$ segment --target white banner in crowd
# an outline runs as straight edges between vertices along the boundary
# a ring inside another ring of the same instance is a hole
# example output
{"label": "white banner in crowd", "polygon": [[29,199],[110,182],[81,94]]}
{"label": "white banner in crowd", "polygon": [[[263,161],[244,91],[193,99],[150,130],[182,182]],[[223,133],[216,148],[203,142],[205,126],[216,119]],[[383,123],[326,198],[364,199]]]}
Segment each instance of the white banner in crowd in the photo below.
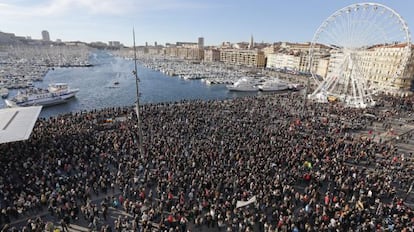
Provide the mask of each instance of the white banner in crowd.
{"label": "white banner in crowd", "polygon": [[252,203],[256,202],[256,196],[254,196],[247,201],[237,201],[236,206],[236,208],[238,208],[246,206]]}

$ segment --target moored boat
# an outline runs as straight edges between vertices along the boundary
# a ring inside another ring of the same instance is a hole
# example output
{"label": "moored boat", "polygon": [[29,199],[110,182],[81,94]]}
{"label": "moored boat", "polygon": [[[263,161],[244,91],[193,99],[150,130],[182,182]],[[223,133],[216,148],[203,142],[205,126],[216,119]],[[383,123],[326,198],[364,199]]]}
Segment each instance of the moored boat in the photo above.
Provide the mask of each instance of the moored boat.
{"label": "moored boat", "polygon": [[65,83],[56,83],[54,84],[50,84],[47,89],[31,88],[23,91],[19,91],[17,95],[11,99],[6,99],[5,102],[8,107],[25,106],[32,106],[39,105],[46,106],[55,105],[59,104],[64,103],[69,99],[75,96],[79,89],[72,89]]}
{"label": "moored boat", "polygon": [[299,91],[305,88],[305,86],[301,84],[291,84],[289,88],[290,90],[295,91]]}
{"label": "moored boat", "polygon": [[3,98],[7,98],[9,93],[8,89],[4,87],[0,87],[0,96]]}
{"label": "moored boat", "polygon": [[275,80],[268,80],[264,82],[258,86],[259,90],[265,92],[274,92],[287,90],[289,89],[289,85],[286,83],[278,79],[273,79]]}
{"label": "moored boat", "polygon": [[233,84],[232,85],[228,85],[226,86],[229,91],[242,92],[255,92],[260,90],[256,81],[245,78],[241,78],[243,79],[240,79]]}

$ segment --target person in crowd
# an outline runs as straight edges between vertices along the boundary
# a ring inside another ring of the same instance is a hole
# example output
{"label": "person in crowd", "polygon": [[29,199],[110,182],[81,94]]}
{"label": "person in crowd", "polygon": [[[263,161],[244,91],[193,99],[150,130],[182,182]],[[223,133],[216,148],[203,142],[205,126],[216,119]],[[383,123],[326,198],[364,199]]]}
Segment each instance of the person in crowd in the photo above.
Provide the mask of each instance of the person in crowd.
{"label": "person in crowd", "polygon": [[[404,100],[383,96],[382,101],[392,104],[390,110],[345,108],[339,104],[321,104],[310,102],[306,105],[295,94],[246,97],[220,101],[188,101],[142,105],[143,154],[139,153],[137,122],[133,107],[121,107],[66,114],[47,119],[38,119],[30,140],[0,145],[1,160],[0,197],[1,216],[0,220],[2,231],[13,231],[13,226],[22,218],[44,215],[66,232],[71,224],[83,225],[99,231],[198,231],[202,229],[209,231],[360,231],[408,230],[414,226],[414,212],[407,202],[413,200],[405,195],[413,179],[413,154],[402,154],[392,143],[375,141],[372,136],[359,137],[357,132],[374,123],[382,124],[384,129],[392,127],[388,118],[409,116],[413,111],[413,97]],[[45,219],[39,217],[19,227],[27,231],[45,228]],[[242,207],[236,207],[238,202],[250,202]],[[376,118],[364,117],[364,114],[375,114]]]}

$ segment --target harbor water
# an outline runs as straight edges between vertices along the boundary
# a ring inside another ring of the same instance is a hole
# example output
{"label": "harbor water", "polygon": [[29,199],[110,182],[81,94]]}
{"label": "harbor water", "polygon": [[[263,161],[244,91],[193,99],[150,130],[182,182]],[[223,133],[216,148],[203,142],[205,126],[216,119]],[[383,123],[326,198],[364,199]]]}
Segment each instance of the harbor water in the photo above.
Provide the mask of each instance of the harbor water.
{"label": "harbor water", "polygon": [[[79,91],[75,97],[64,104],[48,107],[44,107],[41,112],[40,117],[50,117],[65,113],[74,112],[85,111],[110,107],[127,106],[132,106],[136,101],[136,91],[135,78],[132,72],[134,69],[134,62],[131,60],[126,60],[103,51],[99,51],[91,55],[89,62],[95,66],[87,68],[57,68],[49,71],[41,82],[34,82],[35,87],[47,88],[48,84],[52,83],[63,82],[68,83],[71,88],[79,88]],[[248,95],[254,95],[257,93],[241,93],[229,92],[224,85],[207,85],[199,80],[184,80],[178,77],[170,77],[160,72],[149,69],[140,65],[138,67],[140,98],[140,104],[167,102],[174,102],[184,100],[192,100],[196,99],[209,100],[225,99]],[[17,90],[10,90],[9,99],[17,94]],[[0,101],[0,108],[6,107],[4,101]]]}

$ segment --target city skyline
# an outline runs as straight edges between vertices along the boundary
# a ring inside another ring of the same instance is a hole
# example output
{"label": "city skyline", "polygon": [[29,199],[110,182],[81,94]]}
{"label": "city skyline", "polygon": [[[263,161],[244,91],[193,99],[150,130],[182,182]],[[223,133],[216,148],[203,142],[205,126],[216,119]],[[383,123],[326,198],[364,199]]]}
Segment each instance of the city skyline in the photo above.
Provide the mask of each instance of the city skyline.
{"label": "city skyline", "polygon": [[[2,20],[0,31],[14,33],[20,36],[29,36],[34,39],[42,39],[41,31],[46,30],[50,33],[50,40],[97,42],[119,41],[128,46],[132,46],[132,28],[135,28],[137,45],[152,44],[156,42],[162,45],[179,41],[196,42],[198,37],[204,37],[206,45],[218,45],[226,41],[233,43],[240,42],[248,42],[252,34],[255,42],[264,42],[271,43],[279,41],[300,42],[311,42],[314,33],[322,22],[337,10],[360,1],[353,1],[295,0],[287,2],[265,0],[259,1],[236,0],[224,1],[213,0],[207,1],[189,0],[39,0],[0,0],[0,13]],[[401,15],[407,23],[410,31],[414,24],[414,15],[409,11],[414,8],[414,3],[407,1],[375,1],[389,7]]]}

